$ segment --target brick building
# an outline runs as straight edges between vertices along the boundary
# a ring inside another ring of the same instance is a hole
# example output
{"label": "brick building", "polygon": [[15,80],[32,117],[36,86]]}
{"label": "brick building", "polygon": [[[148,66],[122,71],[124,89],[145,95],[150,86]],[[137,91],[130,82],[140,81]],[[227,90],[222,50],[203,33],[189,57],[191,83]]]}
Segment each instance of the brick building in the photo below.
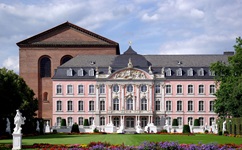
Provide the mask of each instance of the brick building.
{"label": "brick building", "polygon": [[23,77],[26,82],[29,86],[35,93],[38,99],[39,103],[38,117],[42,117],[46,120],[51,120],[52,116],[52,82],[51,78],[54,74],[55,69],[72,58],[78,55],[82,55],[86,54],[91,55],[95,54],[104,55],[117,55],[120,53],[119,48],[119,44],[113,41],[68,22],[62,24],[29,38],[17,43],[19,47],[19,54],[20,76]]}

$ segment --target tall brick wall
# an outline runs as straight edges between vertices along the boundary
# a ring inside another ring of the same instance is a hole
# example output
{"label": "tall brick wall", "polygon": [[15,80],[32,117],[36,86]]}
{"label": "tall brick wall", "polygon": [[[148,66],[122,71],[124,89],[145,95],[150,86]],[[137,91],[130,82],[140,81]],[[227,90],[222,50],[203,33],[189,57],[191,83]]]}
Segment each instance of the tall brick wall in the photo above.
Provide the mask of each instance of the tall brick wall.
{"label": "tall brick wall", "polygon": [[[51,78],[54,74],[54,70],[60,65],[61,58],[66,55],[70,55],[70,56],[74,57],[78,55],[83,54],[83,55],[88,54],[88,55],[92,54],[115,55],[116,53],[116,48],[112,47],[78,47],[74,48],[56,47],[47,48],[37,47],[20,47],[19,53],[20,75],[20,76],[24,78],[24,79],[28,85],[34,92],[39,101],[39,104],[38,117],[41,117],[47,120],[51,120],[52,114],[52,82]],[[51,77],[48,77],[40,78],[39,71],[39,61],[42,56],[47,56],[50,58],[51,62]],[[43,101],[43,94],[44,92],[48,92],[48,96],[47,101]]]}

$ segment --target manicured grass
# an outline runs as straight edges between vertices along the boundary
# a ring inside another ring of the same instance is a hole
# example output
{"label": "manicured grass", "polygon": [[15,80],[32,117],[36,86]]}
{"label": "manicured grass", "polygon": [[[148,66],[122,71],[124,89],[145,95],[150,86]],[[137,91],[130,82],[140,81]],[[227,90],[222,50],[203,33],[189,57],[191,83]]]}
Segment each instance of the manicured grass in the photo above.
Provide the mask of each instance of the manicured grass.
{"label": "manicured grass", "polygon": [[[183,135],[170,135],[148,134],[99,134],[101,135],[95,134],[82,134],[78,135],[58,134],[48,134],[50,135],[35,136],[27,137],[23,137],[22,142],[23,145],[31,145],[35,143],[39,143],[60,144],[87,144],[93,141],[110,142],[108,143],[115,144],[134,145],[139,145],[144,141],[151,141],[155,142],[164,141],[175,141],[175,142],[191,144],[191,143],[195,144],[202,143],[212,143],[225,144],[227,143],[242,144],[242,138],[234,137],[223,136],[204,134],[197,134],[193,136]],[[5,140],[0,140],[0,144],[12,144],[12,139],[3,139]]]}

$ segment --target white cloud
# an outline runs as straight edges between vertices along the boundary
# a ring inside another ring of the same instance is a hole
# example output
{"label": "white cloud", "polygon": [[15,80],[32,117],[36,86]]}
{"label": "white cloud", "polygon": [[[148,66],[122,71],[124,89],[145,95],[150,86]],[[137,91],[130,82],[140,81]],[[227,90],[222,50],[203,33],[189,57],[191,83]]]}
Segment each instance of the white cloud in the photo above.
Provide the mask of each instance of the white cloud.
{"label": "white cloud", "polygon": [[17,73],[19,73],[19,57],[17,56],[13,56],[9,57],[3,61],[3,65],[1,65],[9,70],[12,70]]}
{"label": "white cloud", "polygon": [[146,12],[142,17],[142,20],[145,21],[149,22],[150,21],[157,21],[159,19],[158,14],[150,15],[149,16]]}

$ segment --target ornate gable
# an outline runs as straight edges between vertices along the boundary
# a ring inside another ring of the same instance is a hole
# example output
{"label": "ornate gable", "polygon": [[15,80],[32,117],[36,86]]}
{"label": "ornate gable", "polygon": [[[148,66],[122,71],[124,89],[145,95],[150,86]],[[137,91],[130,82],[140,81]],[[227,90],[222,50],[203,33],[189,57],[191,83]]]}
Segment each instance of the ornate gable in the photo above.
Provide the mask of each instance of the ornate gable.
{"label": "ornate gable", "polygon": [[115,42],[99,35],[82,28],[68,22],[66,22],[49,30],[48,30],[29,38],[18,43],[16,44],[20,47],[33,46],[39,46],[37,47],[46,46],[69,46],[67,47],[74,46],[101,46],[114,47],[118,47],[118,43]]}
{"label": "ornate gable", "polygon": [[124,69],[115,73],[109,77],[111,78],[109,79],[116,79],[120,80],[118,79],[125,80],[138,80],[143,79],[141,80],[146,79],[152,79],[152,78],[149,74],[142,70],[134,68],[127,68],[125,69]]}

